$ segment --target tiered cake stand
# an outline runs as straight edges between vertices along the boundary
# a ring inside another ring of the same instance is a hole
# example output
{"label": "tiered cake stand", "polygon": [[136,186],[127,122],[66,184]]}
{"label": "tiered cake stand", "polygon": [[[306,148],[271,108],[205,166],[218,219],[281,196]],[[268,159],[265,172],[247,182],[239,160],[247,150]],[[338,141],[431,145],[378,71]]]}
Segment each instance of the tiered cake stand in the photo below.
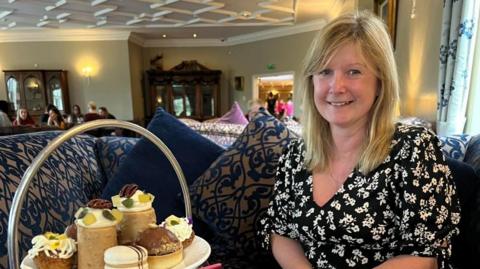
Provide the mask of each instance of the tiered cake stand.
{"label": "tiered cake stand", "polygon": [[180,183],[185,205],[185,213],[187,217],[191,219],[191,203],[187,184],[182,170],[178,162],[168,147],[155,135],[146,129],[138,125],[129,122],[118,120],[97,120],[85,123],[74,127],[63,133],[50,142],[35,158],[25,172],[15,193],[9,215],[8,226],[8,235],[7,240],[9,268],[19,268],[19,259],[18,230],[17,226],[19,222],[20,212],[29,187],[32,180],[45,160],[63,143],[78,134],[94,129],[111,127],[128,129],[143,136],[149,140],[162,151],[172,165]]}

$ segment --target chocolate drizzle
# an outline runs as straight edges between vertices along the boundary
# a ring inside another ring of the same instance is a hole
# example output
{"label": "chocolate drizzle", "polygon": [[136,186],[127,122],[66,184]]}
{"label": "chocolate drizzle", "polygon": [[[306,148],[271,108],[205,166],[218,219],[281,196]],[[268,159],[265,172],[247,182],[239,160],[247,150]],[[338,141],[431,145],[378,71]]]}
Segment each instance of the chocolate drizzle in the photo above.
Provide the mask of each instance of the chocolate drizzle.
{"label": "chocolate drizzle", "polygon": [[137,255],[137,264],[138,268],[143,269],[143,258],[145,257],[145,253],[143,252],[141,248],[135,245],[130,245],[126,247],[128,247],[135,251]]}
{"label": "chocolate drizzle", "polygon": [[138,189],[138,185],[134,184],[127,184],[123,186],[119,193],[119,195],[120,197],[129,198],[133,196]]}

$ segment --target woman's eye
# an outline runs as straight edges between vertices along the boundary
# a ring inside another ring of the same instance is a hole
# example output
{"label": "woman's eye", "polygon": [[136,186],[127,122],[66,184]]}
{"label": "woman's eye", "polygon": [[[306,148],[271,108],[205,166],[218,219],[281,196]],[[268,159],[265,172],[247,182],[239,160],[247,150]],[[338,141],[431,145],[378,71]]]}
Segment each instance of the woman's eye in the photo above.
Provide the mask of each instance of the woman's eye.
{"label": "woman's eye", "polygon": [[318,71],[318,75],[324,76],[328,75],[332,73],[332,70],[328,69],[325,69],[321,70],[319,73]]}
{"label": "woman's eye", "polygon": [[361,74],[360,70],[354,69],[348,70],[348,75],[352,76]]}

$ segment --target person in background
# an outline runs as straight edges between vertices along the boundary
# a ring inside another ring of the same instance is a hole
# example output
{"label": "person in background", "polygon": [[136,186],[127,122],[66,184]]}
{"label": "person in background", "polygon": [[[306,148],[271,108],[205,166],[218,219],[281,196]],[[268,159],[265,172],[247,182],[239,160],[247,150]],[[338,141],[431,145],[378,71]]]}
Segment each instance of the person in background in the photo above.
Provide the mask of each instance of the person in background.
{"label": "person in background", "polygon": [[267,103],[267,110],[271,115],[275,116],[275,111],[277,99],[273,94],[272,92],[269,92],[267,96],[266,105]]}
{"label": "person in background", "polygon": [[12,125],[12,123],[7,113],[8,113],[8,109],[9,105],[7,101],[4,100],[0,100],[0,127],[11,127]]}
{"label": "person in background", "polygon": [[49,111],[54,108],[56,108],[56,106],[52,104],[48,104],[45,108],[45,110],[43,114],[41,116],[40,121],[41,125],[48,125],[48,121],[50,114],[49,116]]}
{"label": "person in background", "polygon": [[307,54],[301,75],[304,80],[303,139],[293,140],[280,157],[272,197],[265,217],[260,220],[264,247],[271,247],[274,256],[282,268],[352,268],[363,269],[404,268],[441,269],[450,268],[451,240],[459,232],[460,208],[452,175],[439,146],[439,141],[435,134],[423,127],[395,124],[395,118],[399,92],[398,76],[390,37],[382,20],[368,11],[338,16],[323,27]]}
{"label": "person in background", "polygon": [[86,122],[99,119],[101,118],[97,112],[97,107],[95,102],[91,101],[88,104],[88,114],[87,112],[84,116],[84,122]]}
{"label": "person in background", "polygon": [[72,108],[72,114],[69,115],[67,119],[67,123],[71,125],[80,124],[84,122],[84,117],[82,113],[81,114],[81,109],[79,105],[75,104]]}
{"label": "person in background", "polygon": [[285,105],[285,110],[287,119],[289,120],[293,118],[294,112],[294,105],[292,99],[292,95],[290,92],[288,99],[288,100]]}
{"label": "person in background", "polygon": [[33,120],[29,114],[27,109],[25,108],[19,108],[17,111],[17,116],[15,120],[13,122],[13,126],[34,126],[36,125],[34,120]]}
{"label": "person in background", "polygon": [[[102,136],[121,136],[121,129],[103,128],[100,130]],[[116,119],[116,117],[114,115],[110,114],[107,108],[103,106],[98,109],[98,113],[101,119]]]}
{"label": "person in background", "polygon": [[110,114],[107,108],[103,106],[99,108],[98,113],[100,117],[100,118],[105,119],[116,119],[116,117],[114,115]]}
{"label": "person in background", "polygon": [[49,117],[47,122],[48,126],[57,127],[62,130],[66,128],[66,125],[64,121],[63,117],[60,112],[56,107],[53,107],[49,112]]}
{"label": "person in background", "polygon": [[277,118],[280,119],[282,119],[284,117],[285,113],[285,107],[286,103],[281,99],[278,99],[277,102],[275,110]]}

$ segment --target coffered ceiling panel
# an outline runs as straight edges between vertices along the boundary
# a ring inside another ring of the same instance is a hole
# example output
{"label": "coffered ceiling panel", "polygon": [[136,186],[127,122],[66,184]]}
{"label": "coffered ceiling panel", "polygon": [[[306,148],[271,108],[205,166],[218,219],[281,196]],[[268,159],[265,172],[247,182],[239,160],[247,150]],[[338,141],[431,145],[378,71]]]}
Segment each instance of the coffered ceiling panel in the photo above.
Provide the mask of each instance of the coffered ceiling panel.
{"label": "coffered ceiling panel", "polygon": [[192,38],[194,32],[198,38],[211,39],[224,39],[287,26],[292,26],[300,23],[327,18],[332,11],[345,5],[346,0],[173,0],[0,0],[0,34],[5,33],[23,31],[41,31],[47,29],[72,30],[99,29],[132,32],[145,39],[172,38]]}

